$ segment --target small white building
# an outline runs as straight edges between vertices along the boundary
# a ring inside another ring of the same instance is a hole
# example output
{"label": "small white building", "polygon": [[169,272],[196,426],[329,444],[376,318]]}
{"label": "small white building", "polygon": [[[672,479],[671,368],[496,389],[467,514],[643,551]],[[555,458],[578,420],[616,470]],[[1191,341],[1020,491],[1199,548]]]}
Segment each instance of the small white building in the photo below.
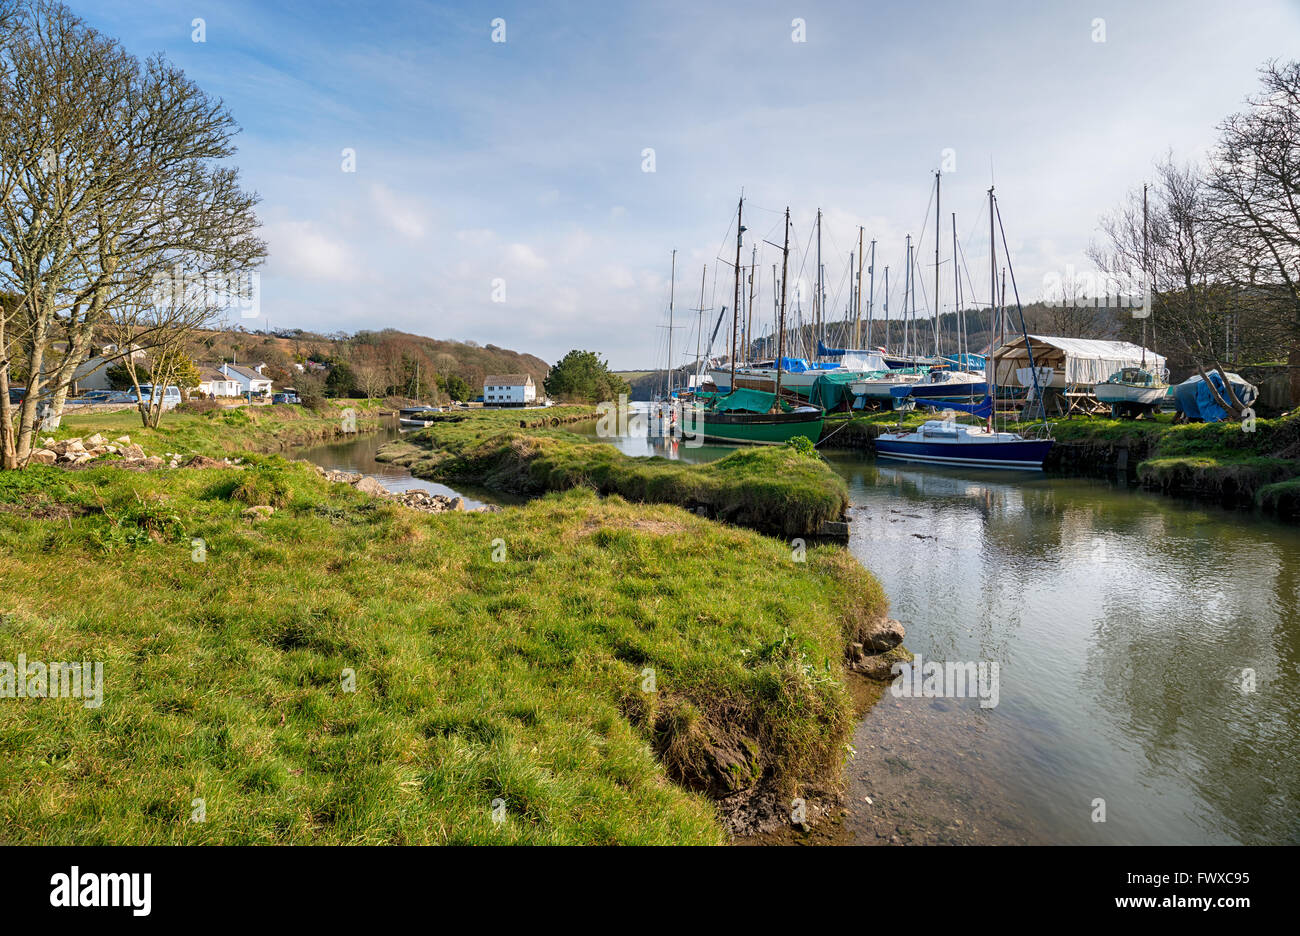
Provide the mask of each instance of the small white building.
{"label": "small white building", "polygon": [[236,397],[242,395],[242,386],[240,382],[228,376],[215,366],[205,364],[198,367],[200,379],[197,389],[201,395],[215,397]]}
{"label": "small white building", "polygon": [[261,374],[266,364],[260,364],[252,368],[234,364],[225,363],[220,366],[219,370],[225,377],[238,383],[237,395],[243,395],[251,392],[254,396],[266,394],[270,394],[272,390],[272,379]]}
{"label": "small white building", "polygon": [[484,406],[524,406],[536,401],[536,388],[531,375],[523,374],[485,375],[483,399]]}

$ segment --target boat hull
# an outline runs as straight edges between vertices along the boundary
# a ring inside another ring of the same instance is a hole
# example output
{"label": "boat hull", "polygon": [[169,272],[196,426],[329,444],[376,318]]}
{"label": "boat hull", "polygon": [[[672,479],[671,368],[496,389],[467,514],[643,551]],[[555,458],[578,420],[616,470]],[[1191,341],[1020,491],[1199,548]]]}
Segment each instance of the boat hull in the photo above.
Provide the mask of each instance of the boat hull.
{"label": "boat hull", "polygon": [[1155,406],[1163,400],[1168,390],[1167,386],[1143,387],[1114,383],[1099,383],[1094,386],[1094,393],[1099,402],[1107,404],[1128,403],[1146,406]]}
{"label": "boat hull", "polygon": [[1000,468],[1018,470],[1042,470],[1042,465],[1053,444],[1052,440],[1020,440],[961,443],[905,439],[892,439],[882,436],[875,441],[877,457],[912,462],[957,466]]}
{"label": "boat hull", "polygon": [[824,420],[823,412],[819,411],[768,414],[736,413],[715,413],[705,412],[698,417],[695,428],[708,441],[747,444],[782,444],[801,435],[815,443],[819,440]]}
{"label": "boat hull", "polygon": [[979,398],[985,396],[988,390],[986,381],[959,381],[936,383],[928,383],[920,382],[906,385],[909,389],[907,396],[917,400],[933,400]]}
{"label": "boat hull", "polygon": [[[737,370],[735,383],[737,389],[751,389],[771,393],[775,392],[776,378],[776,370],[746,368]],[[781,376],[781,386],[784,391],[789,391],[804,399],[809,398],[813,384],[824,371],[807,371],[796,373],[784,372]],[[718,369],[708,372],[719,392],[723,394],[731,392],[731,373],[729,369]]]}

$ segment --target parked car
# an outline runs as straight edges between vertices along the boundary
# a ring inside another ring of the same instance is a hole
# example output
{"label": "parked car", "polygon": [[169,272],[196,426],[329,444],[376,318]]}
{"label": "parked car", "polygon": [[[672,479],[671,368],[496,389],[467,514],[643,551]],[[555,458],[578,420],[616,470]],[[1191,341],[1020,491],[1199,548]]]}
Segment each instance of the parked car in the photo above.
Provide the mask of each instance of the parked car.
{"label": "parked car", "polygon": [[11,405],[16,405],[22,401],[26,394],[26,386],[11,386],[9,389],[9,399]]}
{"label": "parked car", "polygon": [[[173,409],[182,402],[182,396],[178,386],[170,385],[161,390],[162,400],[162,410],[167,411]],[[141,406],[147,405],[154,401],[154,387],[149,384],[140,385],[140,396],[138,400]],[[129,391],[129,399],[133,402],[137,402],[135,391]]]}
{"label": "parked car", "polygon": [[272,401],[275,404],[299,404],[300,400],[296,393],[278,392],[273,394]]}

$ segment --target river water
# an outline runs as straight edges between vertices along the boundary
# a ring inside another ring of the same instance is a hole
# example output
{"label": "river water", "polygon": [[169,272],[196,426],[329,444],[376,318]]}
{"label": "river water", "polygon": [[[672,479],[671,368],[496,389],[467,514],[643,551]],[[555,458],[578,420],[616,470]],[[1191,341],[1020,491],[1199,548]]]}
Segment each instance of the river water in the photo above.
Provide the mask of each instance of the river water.
{"label": "river water", "polygon": [[[865,844],[895,842],[1111,844],[1300,842],[1300,530],[1254,515],[1151,494],[1101,481],[983,470],[891,465],[864,455],[827,453],[828,462],[848,483],[852,505],[850,550],[885,585],[893,615],[907,628],[906,646],[925,661],[998,664],[997,705],[982,708],[977,698],[898,697],[887,691],[856,728],[848,768],[848,816],[835,832],[835,841]],[[659,454],[696,462],[723,456],[728,446],[691,447],[649,439],[633,425],[630,434],[607,440],[632,455]],[[354,467],[341,446],[324,446],[302,456],[332,467]],[[402,470],[373,463],[374,436],[346,444],[367,452],[383,483],[397,483]],[[595,423],[571,427],[596,439]]]}

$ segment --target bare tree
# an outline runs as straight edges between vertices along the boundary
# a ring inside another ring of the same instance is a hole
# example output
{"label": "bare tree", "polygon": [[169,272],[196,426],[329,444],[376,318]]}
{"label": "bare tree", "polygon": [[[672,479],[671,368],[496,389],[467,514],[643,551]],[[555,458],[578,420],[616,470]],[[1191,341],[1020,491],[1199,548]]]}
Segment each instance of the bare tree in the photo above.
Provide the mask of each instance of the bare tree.
{"label": "bare tree", "polygon": [[[1140,279],[1149,279],[1152,318],[1167,341],[1183,352],[1221,406],[1241,416],[1245,409],[1226,377],[1224,336],[1241,310],[1240,294],[1227,275],[1230,241],[1208,207],[1209,188],[1204,173],[1198,166],[1177,163],[1171,155],[1157,165],[1145,219],[1141,192],[1133,192],[1119,209],[1101,221],[1108,243],[1089,249],[1100,269],[1119,276],[1138,269]],[[1221,396],[1209,379],[1208,370],[1218,371],[1227,392]]]}
{"label": "bare tree", "polygon": [[1292,399],[1300,399],[1300,61],[1273,62],[1261,67],[1262,92],[1248,100],[1249,108],[1226,119],[1220,126],[1221,138],[1211,160],[1208,206],[1231,244],[1229,275],[1258,312],[1253,323],[1286,349],[1291,367]]}
{"label": "bare tree", "polygon": [[[41,0],[21,8],[17,24],[0,49],[0,190],[5,196],[0,213],[0,286],[20,296],[11,322],[18,332],[0,347],[19,347],[29,385],[15,424],[6,393],[0,394],[0,464],[19,468],[30,454],[39,401],[46,399],[56,419],[78,364],[114,307],[140,303],[158,274],[179,268],[197,276],[232,275],[259,262],[266,250],[256,235],[255,196],[240,190],[236,170],[217,163],[233,154],[234,123],[228,112],[160,57],[142,63],[58,4]],[[143,327],[124,347],[168,340],[164,324]],[[60,336],[68,342],[68,354],[58,363],[47,360],[50,344]],[[7,389],[9,359],[0,360],[0,392]]]}

